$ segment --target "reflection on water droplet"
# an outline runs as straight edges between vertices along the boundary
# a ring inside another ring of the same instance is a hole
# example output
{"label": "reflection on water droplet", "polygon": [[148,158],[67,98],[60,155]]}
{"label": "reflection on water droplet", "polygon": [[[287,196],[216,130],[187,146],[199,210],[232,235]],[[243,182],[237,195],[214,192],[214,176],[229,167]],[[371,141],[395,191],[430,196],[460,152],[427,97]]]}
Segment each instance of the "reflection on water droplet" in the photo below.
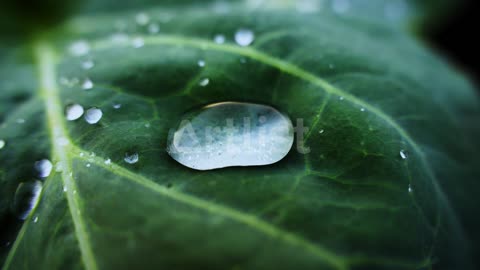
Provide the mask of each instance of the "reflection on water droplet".
{"label": "reflection on water droplet", "polygon": [[52,170],[53,166],[51,162],[47,159],[41,159],[43,160],[36,161],[34,165],[35,170],[38,172],[38,176],[42,178],[45,178],[49,176]]}
{"label": "reflection on water droplet", "polygon": [[39,181],[31,181],[29,182],[24,182],[20,183],[16,190],[14,197],[14,200],[12,205],[12,209],[20,219],[25,220],[38,203],[40,195],[42,188],[42,183]]}
{"label": "reflection on water droplet", "polygon": [[139,158],[139,157],[138,153],[126,153],[124,159],[124,161],[128,163],[129,164],[133,164],[138,162]]}
{"label": "reflection on water droplet", "polygon": [[91,124],[95,124],[99,122],[103,115],[102,111],[99,109],[94,107],[87,110],[84,117],[87,123]]}
{"label": "reflection on water droplet", "polygon": [[135,48],[140,48],[144,46],[144,39],[140,37],[136,37],[132,39],[132,46]]}
{"label": "reflection on water droplet", "polygon": [[293,144],[293,127],[289,118],[270,106],[258,104],[234,102],[223,102],[209,105],[188,115],[179,125],[177,129],[169,134],[167,151],[172,158],[187,167],[199,170],[207,170],[235,166],[255,166],[272,164],[284,158],[290,150]]}
{"label": "reflection on water droplet", "polygon": [[83,69],[87,70],[93,68],[94,66],[94,62],[91,60],[86,60],[84,61],[83,61],[81,65]]}
{"label": "reflection on water droplet", "polygon": [[81,87],[83,88],[81,89],[87,90],[92,89],[94,85],[92,81],[88,78],[84,80]]}
{"label": "reflection on water droplet", "polygon": [[122,105],[119,103],[115,104],[112,106],[114,109],[120,109]]}
{"label": "reflection on water droplet", "polygon": [[220,34],[216,35],[215,34],[214,41],[215,43],[219,44],[223,44],[225,41],[225,36]]}
{"label": "reflection on water droplet", "polygon": [[205,61],[203,60],[198,60],[197,64],[198,64],[199,67],[204,67],[205,65]]}
{"label": "reflection on water droplet", "polygon": [[145,13],[140,13],[136,15],[135,20],[137,24],[142,25],[146,25],[149,21],[150,20],[149,16]]}
{"label": "reflection on water droplet", "polygon": [[406,159],[408,158],[408,154],[405,150],[401,150],[400,153],[399,152],[401,158],[405,160]]}
{"label": "reflection on water droplet", "polygon": [[365,112],[365,108],[361,108],[360,110],[361,112]]}
{"label": "reflection on water droplet", "polygon": [[254,38],[254,34],[251,30],[245,29],[239,29],[235,34],[235,40],[238,45],[243,46],[248,46],[253,42]]}
{"label": "reflection on water droplet", "polygon": [[408,192],[411,193],[413,192],[413,189],[410,183],[408,187]]}
{"label": "reflection on water droplet", "polygon": [[33,222],[36,223],[38,222],[38,216],[36,216],[35,218],[34,216]]}
{"label": "reflection on water droplet", "polygon": [[65,110],[66,119],[69,121],[77,120],[78,119],[83,115],[84,111],[84,107],[78,104],[71,104],[73,105],[68,105]]}
{"label": "reflection on water droplet", "polygon": [[158,24],[154,23],[152,23],[148,25],[148,31],[150,34],[154,34],[158,33],[160,29]]}
{"label": "reflection on water droplet", "polygon": [[0,150],[4,148],[5,147],[6,143],[4,140],[0,140]]}
{"label": "reflection on water droplet", "polygon": [[92,164],[88,163],[86,165],[87,168],[91,167],[91,165]]}
{"label": "reflection on water droplet", "polygon": [[68,188],[67,190],[67,186],[63,186],[63,192],[67,192]]}
{"label": "reflection on water droplet", "polygon": [[205,79],[202,79],[199,83],[200,86],[204,87],[208,85],[209,83],[209,79],[207,78],[203,78]]}
{"label": "reflection on water droplet", "polygon": [[75,56],[82,56],[88,54],[90,50],[90,47],[87,41],[82,40],[74,42],[70,45],[69,50],[70,53]]}

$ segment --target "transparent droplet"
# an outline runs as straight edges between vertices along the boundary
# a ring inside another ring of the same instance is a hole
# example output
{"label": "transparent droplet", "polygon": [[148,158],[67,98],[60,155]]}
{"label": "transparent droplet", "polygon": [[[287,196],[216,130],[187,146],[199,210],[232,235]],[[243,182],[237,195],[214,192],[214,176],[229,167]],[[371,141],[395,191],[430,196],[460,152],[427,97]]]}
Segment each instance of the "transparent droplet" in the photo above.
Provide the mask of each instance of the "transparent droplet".
{"label": "transparent droplet", "polygon": [[219,44],[223,44],[225,41],[225,36],[220,34],[216,35],[215,34],[214,41],[215,43]]}
{"label": "transparent droplet", "polygon": [[248,29],[240,29],[235,33],[235,37],[234,37],[237,44],[241,46],[249,46],[254,40],[254,32]]}
{"label": "transparent droplet", "polygon": [[94,64],[93,60],[86,60],[84,61],[83,61],[81,65],[83,69],[87,70],[93,68],[95,64]]}
{"label": "transparent droplet", "polygon": [[84,107],[78,104],[71,104],[73,105],[68,105],[65,110],[66,119],[69,121],[77,120],[78,119],[84,114]]}
{"label": "transparent droplet", "polygon": [[109,158],[105,160],[104,163],[104,164],[109,165],[111,164],[111,159]]}
{"label": "transparent droplet", "polygon": [[406,159],[408,158],[408,154],[406,150],[401,150],[399,153],[401,158],[405,160]]}
{"label": "transparent droplet", "polygon": [[67,186],[63,186],[63,192],[67,192],[68,189]]}
{"label": "transparent droplet", "polygon": [[5,140],[0,140],[0,150],[4,148],[6,144]]}
{"label": "transparent droplet", "polygon": [[269,106],[258,104],[234,102],[223,102],[209,105],[186,116],[176,129],[169,134],[167,151],[172,158],[187,167],[199,170],[207,170],[235,166],[255,166],[272,164],[284,158],[290,150],[293,144],[293,127],[289,118],[275,109]]}
{"label": "transparent droplet", "polygon": [[112,106],[114,109],[120,109],[122,105],[119,103],[117,103]]}
{"label": "transparent droplet", "polygon": [[206,63],[205,62],[204,60],[198,60],[197,64],[198,64],[199,67],[204,67]]}
{"label": "transparent droplet", "polygon": [[74,42],[70,45],[69,50],[70,53],[75,56],[82,56],[88,54],[90,50],[90,47],[87,41],[83,40],[82,40]]}
{"label": "transparent droplet", "polygon": [[84,117],[87,123],[91,124],[95,124],[99,122],[103,115],[102,111],[98,108],[97,108],[94,107],[87,110]]}
{"label": "transparent droplet", "polygon": [[19,219],[25,220],[38,203],[40,195],[42,188],[42,183],[39,181],[30,181],[28,182],[24,182],[20,183],[16,190],[14,197],[14,200],[12,205],[12,209]]}
{"label": "transparent droplet", "polygon": [[150,20],[149,16],[145,13],[138,13],[135,18],[136,23],[140,25],[146,25]]}
{"label": "transparent droplet", "polygon": [[143,47],[145,43],[144,44],[144,39],[140,37],[136,37],[132,39],[132,46],[135,48],[139,48]]}
{"label": "transparent droplet", "polygon": [[343,101],[341,100],[344,100],[344,97],[342,96],[340,96],[339,99],[339,100]]}
{"label": "transparent droplet", "polygon": [[202,79],[199,83],[200,86],[204,87],[208,85],[209,83],[209,79],[207,78],[203,78],[205,79]]}
{"label": "transparent droplet", "polygon": [[152,23],[148,25],[148,29],[147,29],[150,34],[154,34],[158,33],[160,29],[159,25],[155,23]]}
{"label": "transparent droplet", "polygon": [[350,8],[350,1],[348,0],[333,0],[332,3],[332,8],[335,13],[342,14],[347,12]]}
{"label": "transparent droplet", "polygon": [[92,89],[94,85],[92,81],[88,78],[86,78],[82,83],[82,89],[87,90],[88,90]]}
{"label": "transparent droplet", "polygon": [[53,165],[48,159],[41,159],[43,160],[36,161],[34,165],[34,167],[37,172],[39,177],[44,178],[48,177],[52,171]]}
{"label": "transparent droplet", "polygon": [[408,186],[408,192],[411,193],[413,192],[413,189],[410,183]]}
{"label": "transparent droplet", "polygon": [[37,223],[39,218],[38,217],[37,215],[35,218],[34,216],[33,222],[36,223]]}
{"label": "transparent droplet", "polygon": [[139,158],[139,157],[138,153],[126,153],[124,159],[124,161],[128,163],[129,164],[133,164],[138,162]]}

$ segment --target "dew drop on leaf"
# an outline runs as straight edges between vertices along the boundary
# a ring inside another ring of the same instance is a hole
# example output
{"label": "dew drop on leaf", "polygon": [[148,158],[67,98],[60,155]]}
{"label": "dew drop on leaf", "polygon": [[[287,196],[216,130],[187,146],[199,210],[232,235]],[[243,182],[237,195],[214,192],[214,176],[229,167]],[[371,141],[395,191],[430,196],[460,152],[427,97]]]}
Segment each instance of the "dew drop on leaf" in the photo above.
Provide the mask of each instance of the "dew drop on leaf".
{"label": "dew drop on leaf", "polygon": [[233,102],[223,102],[209,105],[187,115],[177,128],[170,132],[167,144],[167,151],[171,157],[184,166],[199,170],[207,170],[235,166],[256,166],[272,164],[277,162],[284,158],[290,150],[293,144],[293,127],[289,118],[272,107],[260,104]]}
{"label": "dew drop on leaf", "polygon": [[81,89],[88,90],[92,89],[94,85],[92,81],[88,78],[84,80],[81,87],[83,88]]}
{"label": "dew drop on leaf", "polygon": [[139,25],[146,25],[150,20],[149,16],[145,13],[138,13],[135,18],[136,23]]}
{"label": "dew drop on leaf", "polygon": [[0,140],[0,150],[4,148],[5,147],[6,143],[4,140]]}
{"label": "dew drop on leaf", "polygon": [[104,164],[109,165],[111,164],[111,159],[109,158],[105,160],[104,163]]}
{"label": "dew drop on leaf", "polygon": [[37,172],[39,177],[44,178],[48,177],[52,171],[53,165],[48,159],[41,159],[43,160],[36,161],[34,165],[34,167]]}
{"label": "dew drop on leaf", "polygon": [[37,205],[42,188],[42,183],[39,181],[31,181],[27,182],[23,182],[19,184],[16,190],[13,203],[12,208],[17,217],[22,220],[25,220],[33,209]]}
{"label": "dew drop on leaf", "polygon": [[88,70],[94,67],[95,64],[94,64],[93,60],[86,60],[84,61],[83,61],[81,65],[83,69]]}
{"label": "dew drop on leaf", "polygon": [[82,40],[74,42],[70,45],[69,50],[70,53],[75,56],[82,56],[88,54],[90,50],[90,47],[87,41]]}
{"label": "dew drop on leaf", "polygon": [[35,218],[34,216],[33,222],[36,223],[37,223],[39,218],[38,217],[37,215]]}
{"label": "dew drop on leaf", "polygon": [[209,83],[209,79],[207,78],[203,78],[205,79],[202,79],[199,83],[200,86],[204,87],[208,85]]}
{"label": "dew drop on leaf", "polygon": [[399,153],[401,158],[405,160],[406,159],[408,158],[408,154],[405,150],[401,150]]}
{"label": "dew drop on leaf", "polygon": [[204,60],[198,60],[197,64],[198,64],[199,67],[204,67],[206,63],[205,62]]}
{"label": "dew drop on leaf", "polygon": [[73,105],[68,105],[65,110],[66,119],[69,121],[77,120],[78,119],[84,114],[84,107],[78,104],[71,104]]}
{"label": "dew drop on leaf", "polygon": [[225,36],[220,34],[216,34],[218,35],[215,35],[214,40],[215,43],[219,44],[223,44],[225,41]]}
{"label": "dew drop on leaf", "polygon": [[84,117],[86,122],[90,124],[95,124],[99,122],[103,115],[102,111],[98,108],[96,108],[95,107],[87,110]]}
{"label": "dew drop on leaf", "polygon": [[235,37],[234,37],[237,44],[241,46],[249,46],[254,40],[254,32],[248,29],[240,29],[235,33]]}
{"label": "dew drop on leaf", "polygon": [[150,23],[152,24],[149,24],[147,29],[150,34],[154,34],[158,33],[160,29],[158,24],[154,23]]}
{"label": "dew drop on leaf", "polygon": [[138,153],[126,153],[124,159],[124,161],[128,163],[129,164],[133,164],[138,162],[139,158],[139,157]]}

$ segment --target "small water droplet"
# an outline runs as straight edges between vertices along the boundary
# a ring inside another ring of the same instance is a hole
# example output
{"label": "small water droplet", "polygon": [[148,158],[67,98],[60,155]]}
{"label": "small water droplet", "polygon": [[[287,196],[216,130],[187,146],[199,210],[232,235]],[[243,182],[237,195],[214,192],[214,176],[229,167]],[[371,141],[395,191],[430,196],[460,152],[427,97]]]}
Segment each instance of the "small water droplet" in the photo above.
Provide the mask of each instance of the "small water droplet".
{"label": "small water droplet", "polygon": [[67,192],[68,189],[66,185],[64,186],[63,187],[63,192]]}
{"label": "small water droplet", "polygon": [[80,157],[84,157],[85,154],[82,152],[80,152],[79,155]]}
{"label": "small water droplet", "polygon": [[69,51],[72,55],[77,56],[82,56],[88,54],[90,50],[90,47],[87,41],[83,40],[79,40],[71,44],[69,48]]}
{"label": "small water droplet", "polygon": [[88,163],[86,165],[87,168],[91,167],[91,165],[92,164]]}
{"label": "small water droplet", "polygon": [[158,33],[160,29],[159,25],[155,23],[152,23],[148,25],[148,29],[147,29],[150,34],[154,34]]}
{"label": "small water droplet", "polygon": [[94,67],[95,64],[94,64],[93,60],[86,60],[84,61],[83,61],[81,65],[83,69],[88,70]]}
{"label": "small water droplet", "polygon": [[187,167],[199,170],[206,170],[236,166],[256,166],[272,164],[284,158],[290,150],[293,144],[293,127],[290,119],[273,108],[269,106],[258,104],[234,102],[224,102],[208,105],[197,111],[189,113],[174,132],[169,133],[167,151],[172,158]]}
{"label": "small water droplet", "polygon": [[344,100],[344,97],[342,96],[340,96],[339,99],[339,100],[343,101],[341,100]]}
{"label": "small water droplet", "polygon": [[413,192],[413,189],[410,183],[408,186],[408,192],[411,193]]}
{"label": "small water droplet", "polygon": [[365,112],[365,108],[361,108],[360,110],[361,112]]}
{"label": "small water droplet", "polygon": [[81,87],[83,88],[81,89],[88,90],[92,89],[94,85],[92,81],[88,78],[86,78],[83,82]]}
{"label": "small water droplet", "polygon": [[0,140],[0,150],[4,148],[5,147],[6,143],[4,140]]}
{"label": "small water droplet", "polygon": [[146,25],[150,20],[149,16],[145,13],[138,13],[135,18],[136,23],[143,26],[144,25]]}
{"label": "small water droplet", "polygon": [[136,37],[132,39],[132,46],[135,48],[139,48],[143,47],[145,43],[144,44],[144,39],[140,37]]}
{"label": "small water droplet", "polygon": [[36,216],[35,218],[34,216],[33,222],[36,223],[38,222],[38,216]]}
{"label": "small water droplet", "polygon": [[88,124],[95,124],[99,122],[103,115],[102,111],[98,108],[93,107],[93,108],[88,109],[85,114],[84,118]]}
{"label": "small water droplet", "polygon": [[321,134],[325,133],[324,132],[324,129],[322,129],[318,132]]}
{"label": "small water droplet", "polygon": [[17,119],[16,118],[16,123],[19,124],[23,124],[27,121],[25,119],[21,118]]}
{"label": "small water droplet", "polygon": [[69,121],[77,120],[78,119],[84,114],[84,107],[78,104],[72,104],[67,106],[66,107],[65,111],[66,119]]}
{"label": "small water droplet", "polygon": [[104,163],[104,164],[109,165],[111,164],[111,159],[109,158],[105,160]]}
{"label": "small water droplet", "polygon": [[208,85],[209,83],[209,79],[207,78],[203,78],[205,79],[202,79],[199,83],[200,86],[204,87]]}
{"label": "small water droplet", "polygon": [[117,103],[112,106],[114,109],[120,109],[122,105],[119,103]]}
{"label": "small water droplet", "polygon": [[225,41],[225,36],[220,34],[216,34],[218,35],[215,35],[214,40],[215,43],[219,44],[223,44]]}
{"label": "small water droplet", "polygon": [[234,37],[237,44],[241,46],[249,46],[254,40],[254,32],[248,29],[240,29],[235,33],[235,37]]}
{"label": "small water droplet", "polygon": [[48,159],[41,159],[43,160],[36,161],[34,165],[34,167],[37,172],[39,177],[44,178],[48,177],[52,171],[53,165]]}
{"label": "small water droplet", "polygon": [[401,158],[405,160],[406,159],[408,158],[408,152],[407,154],[406,150],[401,150],[399,153]]}
{"label": "small water droplet", "polygon": [[206,63],[205,62],[204,60],[198,60],[197,64],[198,64],[199,67],[204,67]]}
{"label": "small water droplet", "polygon": [[128,163],[129,164],[133,164],[138,162],[139,158],[139,157],[138,153],[126,153],[124,159],[124,161]]}
{"label": "small water droplet", "polygon": [[19,219],[25,220],[38,203],[40,195],[42,188],[42,183],[39,181],[31,181],[25,182],[20,183],[16,190],[12,207]]}

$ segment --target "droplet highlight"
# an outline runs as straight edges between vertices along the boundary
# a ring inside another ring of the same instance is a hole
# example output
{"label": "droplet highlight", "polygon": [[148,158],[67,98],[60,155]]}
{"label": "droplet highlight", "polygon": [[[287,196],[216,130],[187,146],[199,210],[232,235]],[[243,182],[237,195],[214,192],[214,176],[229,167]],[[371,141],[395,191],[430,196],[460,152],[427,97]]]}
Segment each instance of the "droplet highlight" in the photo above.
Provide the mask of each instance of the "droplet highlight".
{"label": "droplet highlight", "polygon": [[73,105],[68,105],[65,110],[66,119],[69,121],[73,121],[79,119],[84,113],[84,107],[78,104],[71,104]]}
{"label": "droplet highlight", "polygon": [[103,113],[99,108],[95,108],[95,107],[87,110],[84,117],[85,121],[90,124],[95,124],[99,122],[103,115]]}
{"label": "droplet highlight", "polygon": [[235,34],[235,41],[238,45],[243,46],[249,46],[254,40],[254,32],[248,29],[239,29]]}
{"label": "droplet highlight", "polygon": [[46,159],[41,159],[43,160],[36,161],[34,165],[34,167],[38,174],[38,177],[45,178],[49,176],[52,170],[53,166],[53,165],[50,160]]}

